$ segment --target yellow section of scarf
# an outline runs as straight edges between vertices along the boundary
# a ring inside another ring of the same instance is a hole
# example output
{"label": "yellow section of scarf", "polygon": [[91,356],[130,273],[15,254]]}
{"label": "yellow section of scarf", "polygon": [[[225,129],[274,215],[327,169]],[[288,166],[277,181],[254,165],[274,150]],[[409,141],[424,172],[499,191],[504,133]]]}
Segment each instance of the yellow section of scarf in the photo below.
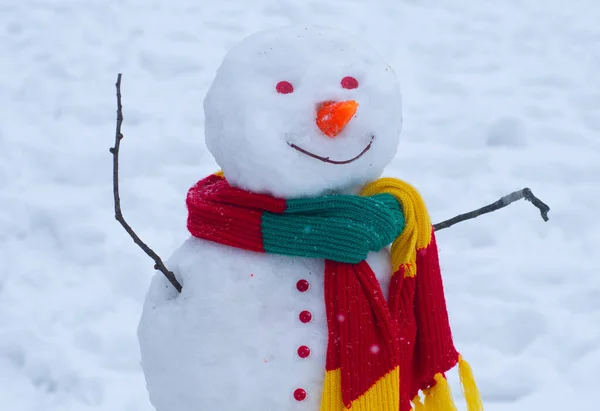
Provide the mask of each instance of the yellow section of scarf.
{"label": "yellow section of scarf", "polygon": [[398,411],[400,402],[399,395],[399,366],[397,366],[381,378],[362,395],[351,403],[351,407],[347,409],[342,401],[340,368],[326,372],[321,404],[321,411],[341,411],[349,409],[353,411]]}
{"label": "yellow section of scarf", "polygon": [[392,272],[395,273],[402,267],[404,268],[404,275],[408,277],[414,277],[417,273],[416,261],[417,251],[425,248],[429,245],[431,238],[432,224],[426,207],[424,201],[418,191],[409,184],[400,180],[392,178],[382,178],[366,185],[363,189],[360,194],[364,196],[369,196],[381,193],[387,193],[392,195],[401,203],[405,219],[405,228],[392,244],[391,249],[391,254]]}

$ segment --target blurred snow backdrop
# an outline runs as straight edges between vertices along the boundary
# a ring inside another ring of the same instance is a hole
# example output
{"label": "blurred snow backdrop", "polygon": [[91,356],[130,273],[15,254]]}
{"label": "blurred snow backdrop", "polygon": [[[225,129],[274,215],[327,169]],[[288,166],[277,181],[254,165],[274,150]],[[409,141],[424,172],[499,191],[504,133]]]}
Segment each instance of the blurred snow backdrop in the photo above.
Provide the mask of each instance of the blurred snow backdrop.
{"label": "blurred snow backdrop", "polygon": [[202,99],[227,48],[254,31],[294,22],[323,23],[361,34],[384,55],[400,75],[404,93],[404,129],[399,154],[387,174],[408,180],[421,190],[436,222],[490,202],[525,185],[552,207],[549,223],[543,223],[536,209],[525,201],[438,234],[451,318],[457,345],[474,367],[488,411],[595,409],[600,361],[600,125],[600,5],[597,0],[482,0],[353,1],[349,0],[203,0],[1,0],[0,13],[0,408],[13,411],[151,411],[139,362],[136,328],[153,263],[138,249],[112,217],[110,147],[113,143],[115,111],[114,83],[118,72],[123,72],[124,139],[121,156],[123,212],[136,231],[165,258],[186,238],[184,198],[190,185],[217,168],[203,144]]}

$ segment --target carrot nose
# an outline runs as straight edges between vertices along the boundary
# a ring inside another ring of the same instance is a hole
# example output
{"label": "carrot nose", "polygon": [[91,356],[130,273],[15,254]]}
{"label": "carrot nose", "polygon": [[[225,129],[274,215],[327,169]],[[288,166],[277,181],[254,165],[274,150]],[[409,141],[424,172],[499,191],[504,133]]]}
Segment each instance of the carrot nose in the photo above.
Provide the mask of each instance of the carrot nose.
{"label": "carrot nose", "polygon": [[316,122],[320,130],[326,135],[332,138],[336,137],[348,123],[356,113],[359,104],[353,100],[347,100],[349,101],[337,102],[330,101],[322,103],[322,104],[317,113]]}

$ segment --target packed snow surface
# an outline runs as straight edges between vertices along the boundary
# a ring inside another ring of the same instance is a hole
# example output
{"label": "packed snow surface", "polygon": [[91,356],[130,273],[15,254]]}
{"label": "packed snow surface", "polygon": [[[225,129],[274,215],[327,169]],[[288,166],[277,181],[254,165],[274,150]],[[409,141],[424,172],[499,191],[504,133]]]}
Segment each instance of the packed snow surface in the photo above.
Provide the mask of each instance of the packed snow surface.
{"label": "packed snow surface", "polygon": [[[204,145],[202,102],[227,50],[251,33],[291,23],[318,23],[356,33],[375,47],[399,76],[403,91],[403,129],[398,153],[385,173],[409,181],[421,190],[435,222],[489,203],[525,185],[551,206],[550,221],[544,224],[535,208],[524,202],[437,233],[450,314],[456,345],[473,367],[488,411],[594,409],[600,360],[600,225],[597,215],[600,202],[600,4],[595,0],[558,1],[508,0],[503,2],[456,0],[394,1],[211,1],[175,0],[168,2],[130,0],[116,1],[3,0],[0,6],[0,254],[3,264],[0,274],[0,404],[12,411],[152,411],[141,368],[136,329],[153,272],[151,263],[113,219],[110,146],[114,135],[116,73],[123,72],[124,135],[121,158],[123,212],[140,236],[165,258],[186,240],[184,193],[199,179],[219,168]],[[455,373],[450,373],[451,382],[461,405]]]}

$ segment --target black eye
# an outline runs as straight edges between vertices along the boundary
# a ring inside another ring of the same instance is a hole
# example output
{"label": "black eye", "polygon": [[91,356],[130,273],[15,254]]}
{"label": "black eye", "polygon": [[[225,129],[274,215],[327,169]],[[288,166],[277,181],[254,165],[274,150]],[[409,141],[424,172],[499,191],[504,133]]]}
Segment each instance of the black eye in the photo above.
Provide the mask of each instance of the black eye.
{"label": "black eye", "polygon": [[348,89],[354,89],[358,88],[359,83],[358,82],[355,78],[350,76],[346,76],[341,80],[341,84],[343,88]]}
{"label": "black eye", "polygon": [[286,81],[281,81],[277,83],[276,88],[277,92],[281,94],[288,94],[293,92],[294,91],[294,87],[293,86],[290,82]]}

